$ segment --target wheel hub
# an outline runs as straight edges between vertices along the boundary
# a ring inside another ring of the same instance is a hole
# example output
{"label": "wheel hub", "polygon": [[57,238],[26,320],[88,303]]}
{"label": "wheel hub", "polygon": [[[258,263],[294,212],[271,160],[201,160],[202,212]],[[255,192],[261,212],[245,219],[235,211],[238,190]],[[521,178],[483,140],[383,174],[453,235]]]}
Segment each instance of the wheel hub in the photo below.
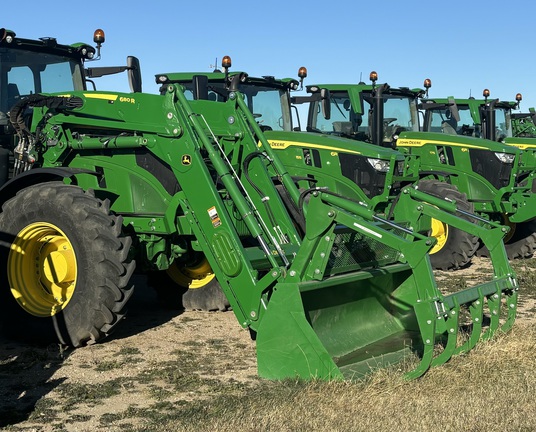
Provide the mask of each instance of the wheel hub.
{"label": "wheel hub", "polygon": [[176,283],[189,289],[197,289],[205,286],[213,280],[215,276],[208,261],[205,258],[202,262],[194,266],[188,267],[179,267],[176,265],[172,265],[167,271],[168,274]]}
{"label": "wheel hub", "polygon": [[53,224],[42,222],[37,222],[29,225],[19,232],[12,244],[8,259],[8,277],[12,293],[20,306],[30,314],[41,317],[52,316],[65,308],[73,296],[76,284],[77,270],[76,257],[72,245],[65,234]]}

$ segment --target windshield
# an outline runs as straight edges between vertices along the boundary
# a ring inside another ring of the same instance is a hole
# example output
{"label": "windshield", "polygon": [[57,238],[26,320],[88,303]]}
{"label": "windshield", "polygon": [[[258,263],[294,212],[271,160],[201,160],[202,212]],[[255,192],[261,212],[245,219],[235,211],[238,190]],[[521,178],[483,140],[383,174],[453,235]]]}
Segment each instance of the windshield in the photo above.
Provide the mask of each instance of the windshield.
{"label": "windshield", "polygon": [[536,137],[536,123],[534,120],[534,113],[532,109],[530,113],[521,113],[513,115],[512,117],[511,112],[508,113],[508,117],[511,121],[512,132],[512,136],[519,137],[528,137],[532,138]]}
{"label": "windshield", "polygon": [[[465,104],[457,104],[456,106],[459,116],[459,121],[456,121],[450,107],[437,108],[429,111],[429,115],[431,119],[429,131],[478,137],[482,136],[481,118],[483,115],[483,106],[480,107],[481,112],[477,112],[478,120],[476,124],[469,105]],[[510,119],[510,110],[507,108],[495,108],[495,140],[503,140],[504,138],[512,136],[512,129]]]}
{"label": "windshield", "polygon": [[504,108],[496,108],[495,113],[496,119],[495,117],[496,125],[495,123],[496,131],[496,138],[500,141],[508,137],[512,137],[512,127],[511,122],[510,109]]}
{"label": "windshield", "polygon": [[395,135],[403,131],[418,131],[419,129],[416,105],[416,99],[390,95],[384,95],[384,126],[385,140],[391,141]]}
{"label": "windshield", "polygon": [[312,102],[311,108],[313,113],[313,117],[310,122],[313,129],[319,132],[326,133],[331,133],[347,135],[354,134],[358,132],[366,133],[367,127],[368,110],[364,115],[354,113],[351,109],[350,99],[347,91],[342,92],[331,92],[330,96],[331,114],[329,119],[324,118],[321,111],[321,106],[318,101]]}
{"label": "windshield", "polygon": [[290,111],[290,103],[288,97],[288,92],[270,87],[241,85],[239,89],[246,97],[247,105],[253,113],[256,118],[257,123],[265,130],[286,131],[292,130]]}
{"label": "windshield", "polygon": [[[364,141],[371,141],[372,120],[371,115],[372,99],[369,93],[363,93],[362,107],[352,107],[348,91],[334,91],[330,93],[331,114],[330,119],[325,119],[321,112],[320,102],[312,103],[312,116],[309,121],[313,131],[347,136]],[[407,97],[384,94],[384,139],[390,142],[395,135],[403,131],[418,131],[419,127],[415,100]]]}
{"label": "windshield", "polygon": [[47,93],[83,90],[83,72],[81,64],[76,59],[45,53],[40,53],[24,50],[16,50],[9,48],[0,48],[0,111],[7,112],[21,97],[37,93]]}
{"label": "windshield", "polygon": [[[238,89],[244,96],[248,107],[263,130],[286,131],[291,131],[292,127],[289,96],[287,91],[276,87],[246,84],[240,84]],[[215,101],[226,101],[228,92],[224,87],[224,83],[209,83],[208,90],[208,99]],[[193,83],[183,83],[187,99],[193,100],[194,96],[193,87]]]}
{"label": "windshield", "polygon": [[480,134],[480,127],[475,124],[468,105],[456,105],[459,117],[459,121],[456,120],[449,106],[428,110],[428,114],[430,117],[429,127],[426,131],[433,132],[439,132],[453,135],[458,134],[458,135],[479,136]]}

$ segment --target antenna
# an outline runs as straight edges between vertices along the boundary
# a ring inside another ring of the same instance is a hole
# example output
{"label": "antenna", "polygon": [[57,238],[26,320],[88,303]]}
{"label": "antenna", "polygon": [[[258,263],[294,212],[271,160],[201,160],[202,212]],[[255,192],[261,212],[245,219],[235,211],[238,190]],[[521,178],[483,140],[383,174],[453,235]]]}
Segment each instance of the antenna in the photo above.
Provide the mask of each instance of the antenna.
{"label": "antenna", "polygon": [[219,72],[218,67],[218,60],[216,56],[215,63],[208,66],[210,67],[208,68],[213,69],[214,72]]}

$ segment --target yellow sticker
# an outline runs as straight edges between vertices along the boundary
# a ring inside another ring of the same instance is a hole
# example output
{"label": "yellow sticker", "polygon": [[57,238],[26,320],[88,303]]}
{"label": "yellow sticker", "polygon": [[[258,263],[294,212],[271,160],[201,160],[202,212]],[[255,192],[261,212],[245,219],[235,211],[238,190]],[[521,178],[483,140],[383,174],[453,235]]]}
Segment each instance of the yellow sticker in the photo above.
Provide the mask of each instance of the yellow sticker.
{"label": "yellow sticker", "polygon": [[217,211],[215,205],[207,210],[209,216],[212,222],[214,228],[215,228],[221,225],[221,219],[220,219]]}

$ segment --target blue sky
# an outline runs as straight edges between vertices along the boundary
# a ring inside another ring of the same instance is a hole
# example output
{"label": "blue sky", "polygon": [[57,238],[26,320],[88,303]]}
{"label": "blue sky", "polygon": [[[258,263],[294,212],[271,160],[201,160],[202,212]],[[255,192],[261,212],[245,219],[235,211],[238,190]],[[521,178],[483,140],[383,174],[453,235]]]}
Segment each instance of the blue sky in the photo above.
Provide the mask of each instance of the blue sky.
{"label": "blue sky", "polygon": [[[241,2],[218,1],[125,3],[111,0],[101,3],[77,3],[61,0],[33,7],[31,11],[23,12],[12,1],[4,6],[0,26],[14,31],[22,38],[56,37],[60,43],[92,42],[93,31],[100,27],[107,33],[101,59],[94,66],[123,65],[128,54],[140,58],[145,92],[156,93],[158,88],[154,80],[155,73],[176,71],[210,71],[217,57],[219,64],[224,54],[232,57],[234,70],[242,70],[253,76],[296,77],[299,66],[306,66],[309,73],[306,83],[354,83],[360,81],[360,73],[367,82],[370,70],[378,71],[380,82],[387,82],[392,86],[422,87],[424,78],[431,78],[433,85],[430,96],[481,97],[483,88],[489,88],[494,99],[513,100],[517,91],[523,94],[522,110],[536,105],[535,62],[533,31],[536,14],[536,2],[529,0],[506,3],[475,0],[440,2],[428,1],[386,1],[333,0],[326,2],[285,1]],[[125,75],[98,80],[99,90],[129,91]]]}

